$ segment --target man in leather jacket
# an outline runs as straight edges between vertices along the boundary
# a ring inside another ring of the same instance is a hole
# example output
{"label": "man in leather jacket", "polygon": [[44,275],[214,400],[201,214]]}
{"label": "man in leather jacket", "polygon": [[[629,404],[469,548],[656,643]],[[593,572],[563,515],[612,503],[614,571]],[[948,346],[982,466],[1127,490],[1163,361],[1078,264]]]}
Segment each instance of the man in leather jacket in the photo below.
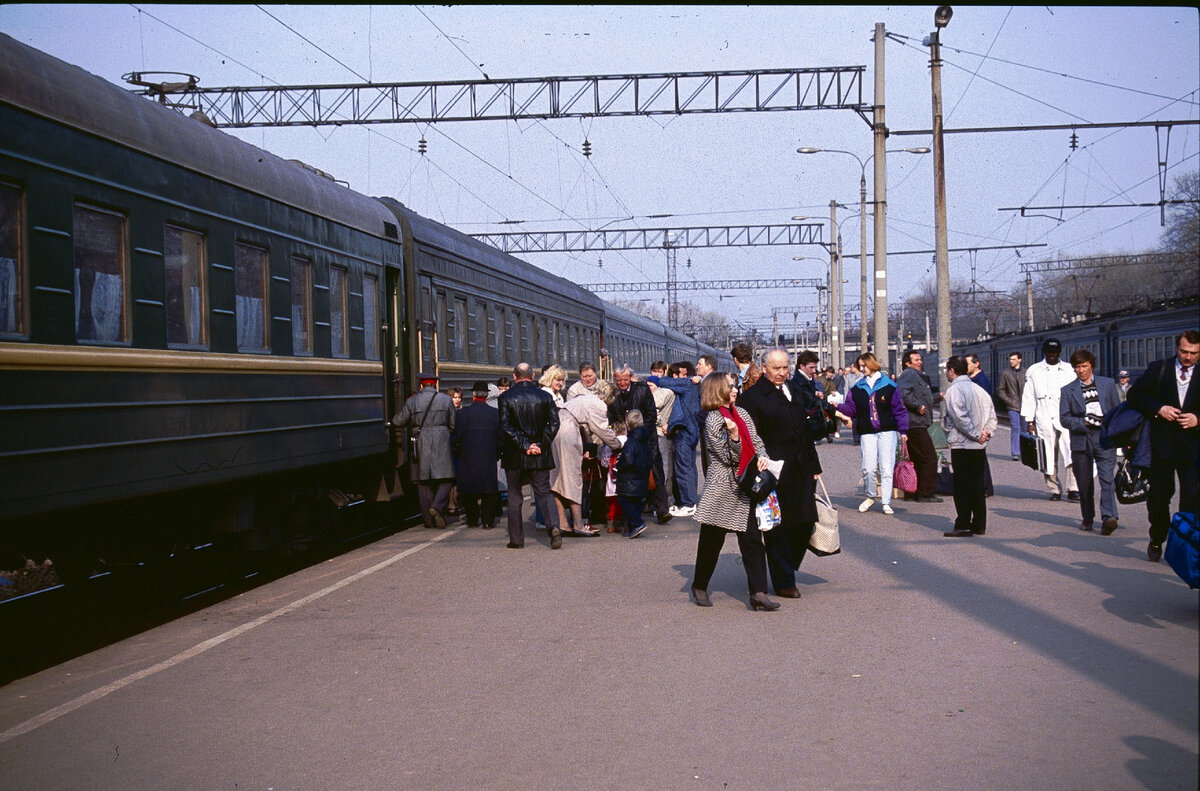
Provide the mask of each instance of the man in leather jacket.
{"label": "man in leather jacket", "polygon": [[551,445],[559,427],[558,411],[551,396],[533,383],[533,366],[522,361],[514,369],[512,387],[500,395],[498,402],[500,426],[500,454],[508,485],[507,512],[509,535],[508,548],[518,549],[524,547],[524,530],[522,518],[523,484],[531,484],[535,499],[547,524],[552,550],[562,547],[561,531],[557,521],[557,508],[551,495],[550,472],[555,466]]}

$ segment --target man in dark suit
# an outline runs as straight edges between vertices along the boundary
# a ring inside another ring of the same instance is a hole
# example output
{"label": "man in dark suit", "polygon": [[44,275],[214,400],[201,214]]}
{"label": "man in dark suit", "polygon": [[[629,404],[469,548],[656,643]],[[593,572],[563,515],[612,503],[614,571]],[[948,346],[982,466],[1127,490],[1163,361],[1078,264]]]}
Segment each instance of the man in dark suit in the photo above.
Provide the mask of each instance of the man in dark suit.
{"label": "man in dark suit", "polygon": [[534,383],[532,366],[522,361],[514,369],[512,387],[500,395],[498,405],[502,465],[506,473],[508,491],[507,514],[509,537],[508,548],[519,549],[524,547],[524,531],[522,519],[523,485],[529,482],[548,529],[552,550],[562,547],[561,531],[557,521],[557,508],[551,495],[550,472],[555,466],[551,445],[559,427],[558,411],[551,396]]}
{"label": "man in dark suit", "polygon": [[1151,363],[1127,393],[1127,402],[1150,421],[1151,441],[1150,493],[1147,502],[1150,539],[1146,554],[1153,563],[1160,559],[1171,521],[1170,504],[1175,491],[1175,478],[1179,481],[1181,511],[1195,511],[1197,506],[1197,467],[1200,450],[1200,429],[1197,424],[1200,411],[1200,388],[1194,387],[1195,369],[1200,356],[1200,332],[1189,330],[1177,336],[1176,357]]}
{"label": "man in dark suit", "polygon": [[785,461],[776,490],[780,505],[782,524],[764,534],[768,559],[768,568],[775,592],[783,598],[798,598],[795,573],[799,568],[806,553],[817,516],[815,497],[815,478],[822,470],[807,423],[805,401],[799,387],[789,378],[790,358],[784,349],[773,349],[765,355],[762,378],[737,398],[737,404],[751,415],[769,458]]}
{"label": "man in dark suit", "polygon": [[473,385],[473,403],[458,412],[452,443],[457,464],[457,484],[459,500],[465,507],[467,526],[478,527],[481,521],[484,529],[493,529],[498,510],[499,501],[497,468],[500,435],[498,410],[487,404],[488,387],[486,382],[480,381]]}
{"label": "man in dark suit", "polygon": [[1115,382],[1107,377],[1095,375],[1095,357],[1088,349],[1078,349],[1070,355],[1070,362],[1078,377],[1062,388],[1060,398],[1060,424],[1069,431],[1073,470],[1079,489],[1081,516],[1080,530],[1092,531],[1095,514],[1095,502],[1093,482],[1093,464],[1096,470],[1100,486],[1101,535],[1110,535],[1117,527],[1117,506],[1114,481],[1116,458],[1116,448],[1105,449],[1100,442],[1100,431],[1104,415],[1116,409],[1120,402],[1120,396]]}

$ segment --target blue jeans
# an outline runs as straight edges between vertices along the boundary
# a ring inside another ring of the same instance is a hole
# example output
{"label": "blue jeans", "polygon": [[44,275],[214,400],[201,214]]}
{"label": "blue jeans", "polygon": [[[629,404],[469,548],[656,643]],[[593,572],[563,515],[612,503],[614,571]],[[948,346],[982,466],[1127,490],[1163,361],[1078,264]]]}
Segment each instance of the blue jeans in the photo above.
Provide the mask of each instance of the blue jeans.
{"label": "blue jeans", "polygon": [[1013,457],[1020,458],[1020,449],[1019,436],[1026,431],[1026,425],[1019,411],[1009,409],[1008,415],[1011,431],[1010,451]]}
{"label": "blue jeans", "polygon": [[689,429],[684,429],[675,440],[674,465],[675,482],[679,492],[679,507],[695,507],[698,502],[698,483],[696,463],[696,451],[699,437]]}
{"label": "blue jeans", "polygon": [[[882,431],[875,433],[860,435],[861,447],[862,469],[867,498],[880,499],[884,505],[890,505],[893,488],[893,477],[899,433],[898,431]],[[879,475],[878,488],[876,482],[876,471]]]}

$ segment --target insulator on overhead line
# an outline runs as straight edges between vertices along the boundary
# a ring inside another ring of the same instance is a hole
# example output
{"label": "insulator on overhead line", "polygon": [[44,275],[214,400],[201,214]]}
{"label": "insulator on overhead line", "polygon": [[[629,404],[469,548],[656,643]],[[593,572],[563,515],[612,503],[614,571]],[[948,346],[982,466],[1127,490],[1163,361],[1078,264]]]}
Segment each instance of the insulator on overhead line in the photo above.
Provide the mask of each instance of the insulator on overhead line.
{"label": "insulator on overhead line", "polygon": [[427,143],[426,139],[422,136],[418,143],[418,153],[423,156],[427,153]]}
{"label": "insulator on overhead line", "polygon": [[591,145],[589,140],[585,138],[582,145],[582,152],[585,157],[591,157]]}

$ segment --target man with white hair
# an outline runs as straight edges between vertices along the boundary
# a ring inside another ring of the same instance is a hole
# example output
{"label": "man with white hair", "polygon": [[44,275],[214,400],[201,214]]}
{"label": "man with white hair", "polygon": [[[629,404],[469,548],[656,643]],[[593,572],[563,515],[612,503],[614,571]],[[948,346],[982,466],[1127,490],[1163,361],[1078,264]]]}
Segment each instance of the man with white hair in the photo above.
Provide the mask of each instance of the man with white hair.
{"label": "man with white hair", "polygon": [[795,575],[804,558],[817,516],[815,497],[815,479],[822,469],[808,425],[806,403],[799,386],[790,377],[790,356],[786,350],[776,348],[764,355],[763,376],[737,398],[737,404],[749,413],[770,459],[785,461],[776,488],[781,514],[781,524],[764,534],[771,582],[776,594],[785,598],[800,598]]}

